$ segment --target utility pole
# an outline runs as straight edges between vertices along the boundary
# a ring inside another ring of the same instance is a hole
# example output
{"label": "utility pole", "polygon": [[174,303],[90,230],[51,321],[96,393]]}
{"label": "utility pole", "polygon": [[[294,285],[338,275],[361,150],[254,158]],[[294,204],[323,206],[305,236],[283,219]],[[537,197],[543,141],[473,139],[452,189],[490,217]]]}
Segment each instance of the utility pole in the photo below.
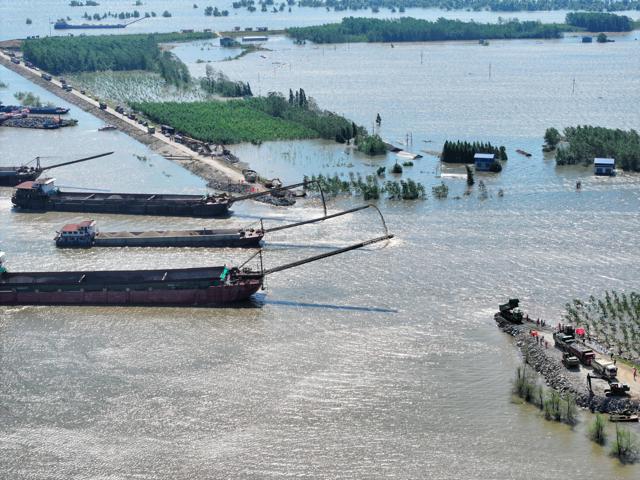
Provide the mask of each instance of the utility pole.
{"label": "utility pole", "polygon": [[576,81],[574,76],[572,84],[572,96],[575,92],[575,87]]}
{"label": "utility pole", "polygon": [[423,65],[423,50],[421,50],[420,55],[420,64]]}
{"label": "utility pole", "polygon": [[492,65],[493,64],[489,63],[489,79],[491,79],[492,75]]}

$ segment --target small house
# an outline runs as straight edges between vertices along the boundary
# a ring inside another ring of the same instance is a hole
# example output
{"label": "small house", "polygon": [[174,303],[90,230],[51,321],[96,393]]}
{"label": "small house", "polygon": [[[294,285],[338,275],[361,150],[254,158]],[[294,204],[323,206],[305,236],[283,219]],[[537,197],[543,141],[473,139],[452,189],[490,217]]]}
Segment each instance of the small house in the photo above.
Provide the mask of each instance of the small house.
{"label": "small house", "polygon": [[616,174],[615,167],[615,159],[611,158],[594,158],[594,174],[597,175],[613,176]]}
{"label": "small house", "polygon": [[495,161],[495,155],[490,153],[476,153],[474,156],[474,163],[476,171],[492,171],[492,167]]}
{"label": "small house", "polygon": [[233,38],[229,37],[222,37],[220,40],[220,46],[223,47],[233,47],[238,45],[238,44]]}

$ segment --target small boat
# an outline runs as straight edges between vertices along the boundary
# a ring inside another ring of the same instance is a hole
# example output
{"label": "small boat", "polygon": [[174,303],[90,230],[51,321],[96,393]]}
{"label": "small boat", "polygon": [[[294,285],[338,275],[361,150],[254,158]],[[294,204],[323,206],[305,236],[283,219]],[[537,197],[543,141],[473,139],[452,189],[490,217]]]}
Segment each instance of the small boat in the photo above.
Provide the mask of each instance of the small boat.
{"label": "small boat", "polygon": [[532,154],[521,149],[516,149],[516,152],[527,157],[531,157],[532,155]]}
{"label": "small boat", "polygon": [[633,414],[630,410],[626,410],[621,412],[614,412],[610,413],[609,420],[612,422],[638,422],[639,418],[637,414]]}
{"label": "small boat", "polygon": [[113,125],[104,125],[97,130],[100,131],[106,131],[117,130],[117,127]]}

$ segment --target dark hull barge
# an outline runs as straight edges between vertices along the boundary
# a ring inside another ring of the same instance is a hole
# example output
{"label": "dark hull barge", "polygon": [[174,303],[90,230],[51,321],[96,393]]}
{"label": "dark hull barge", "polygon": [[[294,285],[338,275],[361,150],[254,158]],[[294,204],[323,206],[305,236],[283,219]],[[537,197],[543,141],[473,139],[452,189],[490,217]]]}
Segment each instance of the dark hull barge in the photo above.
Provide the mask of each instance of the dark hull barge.
{"label": "dark hull barge", "polygon": [[34,181],[28,181],[18,185],[11,201],[17,209],[28,211],[58,211],[139,215],[181,216],[207,218],[230,216],[229,210],[232,204],[238,201],[259,197],[306,185],[306,182],[235,197],[226,194],[210,195],[151,194],[135,193],[71,192],[61,190],[55,186],[53,178]]}
{"label": "dark hull barge", "polygon": [[270,269],[253,270],[243,267],[247,262],[239,267],[230,268],[223,266],[196,268],[117,271],[10,272],[1,265],[4,254],[0,254],[0,305],[67,305],[168,306],[210,306],[231,305],[248,299],[262,287],[265,276],[274,273],[373,244],[394,237],[388,235]]}
{"label": "dark hull barge", "polygon": [[75,224],[69,224],[64,226],[54,239],[57,247],[62,248],[121,247],[170,247],[259,248],[265,234],[304,225],[323,221],[369,208],[370,204],[325,216],[270,228],[205,229],[176,231],[104,232],[97,231],[94,220],[85,221]]}
{"label": "dark hull barge", "polygon": [[0,105],[0,113],[23,112],[32,114],[55,115],[63,115],[68,113],[70,109],[63,107],[50,107],[46,106],[42,107],[25,106],[13,105]]}
{"label": "dark hull barge", "polygon": [[0,167],[0,186],[6,186],[13,187],[22,184],[22,183],[36,180],[44,171],[58,167],[78,163],[112,154],[112,152],[101,154],[85,158],[44,167],[41,166],[39,158],[36,158],[36,166],[30,167],[26,165],[14,167]]}

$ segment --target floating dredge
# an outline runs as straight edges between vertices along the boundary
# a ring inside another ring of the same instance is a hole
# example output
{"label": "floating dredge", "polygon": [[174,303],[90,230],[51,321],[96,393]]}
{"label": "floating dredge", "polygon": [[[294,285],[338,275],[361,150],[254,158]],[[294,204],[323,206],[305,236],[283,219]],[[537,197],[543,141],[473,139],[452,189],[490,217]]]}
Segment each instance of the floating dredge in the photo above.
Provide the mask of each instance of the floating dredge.
{"label": "floating dredge", "polygon": [[265,229],[262,225],[258,228],[199,229],[195,230],[112,232],[101,232],[97,230],[95,221],[89,220],[78,223],[65,225],[57,234],[55,238],[56,246],[60,248],[120,247],[233,247],[258,248],[265,234],[331,219],[376,206],[370,205],[364,205],[344,211],[307,220]]}
{"label": "floating dredge", "polygon": [[231,196],[227,194],[190,195],[170,194],[119,193],[75,192],[61,191],[55,184],[55,180],[50,177],[33,181],[27,181],[18,185],[11,199],[16,208],[28,211],[61,211],[141,215],[185,216],[192,217],[227,217],[232,204],[236,202],[267,195],[277,196],[287,190],[309,184],[304,182],[238,196]]}
{"label": "floating dredge", "polygon": [[114,152],[108,152],[101,154],[67,162],[57,164],[44,167],[41,166],[39,157],[36,157],[36,165],[31,167],[27,165],[25,165],[14,167],[0,167],[0,186],[14,186],[36,180],[44,171],[59,167],[82,162],[110,155]]}
{"label": "floating dredge", "polygon": [[[4,268],[4,253],[0,252],[0,305],[131,305],[154,306],[211,306],[231,304],[248,299],[262,287],[265,276],[288,269],[357,249],[392,238],[393,234],[383,236],[332,251],[265,270],[262,266],[262,256],[260,250],[246,262],[238,267],[217,266],[209,267],[174,269],[103,271],[9,272]],[[260,253],[260,269],[254,270],[244,266],[253,258]]]}

